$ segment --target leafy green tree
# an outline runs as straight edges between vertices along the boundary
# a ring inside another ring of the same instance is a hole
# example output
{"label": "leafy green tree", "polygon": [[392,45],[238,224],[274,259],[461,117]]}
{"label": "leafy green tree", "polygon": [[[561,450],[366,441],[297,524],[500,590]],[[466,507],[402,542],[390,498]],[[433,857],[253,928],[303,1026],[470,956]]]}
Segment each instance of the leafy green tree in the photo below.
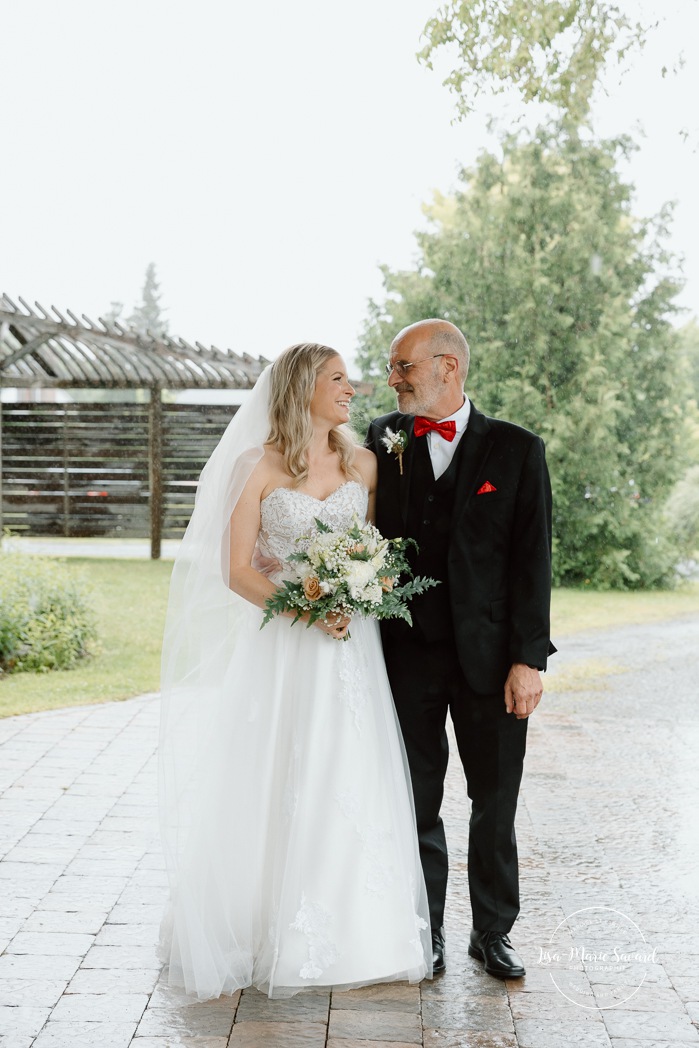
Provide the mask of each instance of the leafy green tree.
{"label": "leafy green tree", "polygon": [[676,485],[667,501],[666,512],[672,532],[682,553],[689,558],[699,557],[699,465],[693,465]]}
{"label": "leafy green tree", "polygon": [[631,147],[627,141],[594,143],[542,129],[530,140],[506,139],[500,156],[484,152],[473,169],[463,171],[458,191],[452,196],[437,195],[427,210],[431,228],[417,237],[421,255],[414,271],[383,270],[386,298],[371,304],[358,355],[364,378],[374,379],[381,391],[373,407],[382,410],[395,404],[385,392],[382,371],[392,337],[404,325],[432,315],[451,320],[464,331],[472,346],[472,367],[467,390],[481,409],[538,431],[546,440],[554,493],[555,577],[560,584],[630,587],[658,584],[668,579],[677,555],[668,541],[661,505],[682,470],[684,384],[679,379],[678,337],[670,323],[677,284],[667,273],[671,263],[663,247],[668,212],[651,221],[636,220],[631,209],[631,187],[621,180],[616,162]]}
{"label": "leafy green tree", "polygon": [[699,405],[699,322],[694,318],[678,330],[681,341],[681,351],[686,365],[691,394],[695,404]]}
{"label": "leafy green tree", "polygon": [[534,100],[553,104],[575,127],[587,121],[593,93],[605,67],[614,62],[622,66],[630,53],[641,48],[649,27],[631,19],[620,4],[604,0],[449,0],[427,24],[423,33],[427,42],[417,56],[431,68],[435,51],[445,47],[456,54],[456,66],[444,82],[456,94],[458,114],[463,117],[473,110],[477,97],[486,89],[497,95],[512,85],[526,102]]}
{"label": "leafy green tree", "polygon": [[695,318],[678,330],[685,379],[688,386],[688,400],[685,411],[687,435],[687,456],[690,466],[674,487],[668,499],[665,509],[666,518],[673,536],[684,556],[691,560],[699,560],[699,326]]}

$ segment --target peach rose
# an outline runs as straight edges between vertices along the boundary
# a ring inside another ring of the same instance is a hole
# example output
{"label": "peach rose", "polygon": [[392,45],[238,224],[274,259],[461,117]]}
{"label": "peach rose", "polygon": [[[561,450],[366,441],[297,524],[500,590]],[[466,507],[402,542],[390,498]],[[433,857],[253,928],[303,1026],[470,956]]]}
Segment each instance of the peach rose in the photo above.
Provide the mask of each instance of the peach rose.
{"label": "peach rose", "polygon": [[303,586],[304,594],[307,600],[312,601],[318,600],[322,595],[322,591],[319,580],[316,576],[308,576],[303,582]]}
{"label": "peach rose", "polygon": [[392,577],[384,576],[379,579],[383,592],[391,592],[394,586],[394,581],[395,581]]}

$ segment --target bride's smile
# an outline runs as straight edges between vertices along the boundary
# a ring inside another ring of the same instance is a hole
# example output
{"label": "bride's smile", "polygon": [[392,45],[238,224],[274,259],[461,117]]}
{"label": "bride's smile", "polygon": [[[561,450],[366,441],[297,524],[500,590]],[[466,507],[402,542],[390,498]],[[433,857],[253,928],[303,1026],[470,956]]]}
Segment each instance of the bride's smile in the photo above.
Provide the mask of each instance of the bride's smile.
{"label": "bride's smile", "polygon": [[314,422],[322,422],[333,426],[347,422],[349,418],[351,398],[355,395],[355,391],[349,381],[342,358],[337,355],[330,359],[322,369],[318,372],[314,394],[311,402],[310,409],[311,416]]}

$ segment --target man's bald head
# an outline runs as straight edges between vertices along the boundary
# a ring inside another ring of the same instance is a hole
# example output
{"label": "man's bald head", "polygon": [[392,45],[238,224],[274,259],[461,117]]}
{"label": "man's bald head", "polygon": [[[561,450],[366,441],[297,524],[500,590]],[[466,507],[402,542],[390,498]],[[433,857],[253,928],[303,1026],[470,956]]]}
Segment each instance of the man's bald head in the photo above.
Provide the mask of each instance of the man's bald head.
{"label": "man's bald head", "polygon": [[460,382],[464,384],[468,374],[470,359],[469,347],[466,339],[460,330],[451,322],[436,318],[431,318],[416,322],[402,329],[395,337],[390,348],[391,358],[400,347],[412,347],[418,344],[434,355],[445,354],[453,356],[458,360]]}
{"label": "man's bald head", "polygon": [[419,415],[436,420],[447,418],[464,404],[464,388],[469,366],[469,347],[462,333],[450,322],[435,318],[420,321],[405,328],[396,336],[390,347],[388,385],[395,390],[399,409],[407,414]]}

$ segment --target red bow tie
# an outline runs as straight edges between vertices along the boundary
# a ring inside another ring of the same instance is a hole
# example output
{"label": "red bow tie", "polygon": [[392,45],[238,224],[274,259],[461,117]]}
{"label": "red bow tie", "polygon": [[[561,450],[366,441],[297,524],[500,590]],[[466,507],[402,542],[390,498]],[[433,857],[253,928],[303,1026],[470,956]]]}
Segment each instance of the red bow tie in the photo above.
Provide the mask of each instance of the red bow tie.
{"label": "red bow tie", "polygon": [[446,440],[450,442],[454,440],[456,433],[456,422],[452,420],[440,422],[435,422],[431,420],[417,415],[414,422],[414,436],[419,437],[431,431],[435,431]]}

